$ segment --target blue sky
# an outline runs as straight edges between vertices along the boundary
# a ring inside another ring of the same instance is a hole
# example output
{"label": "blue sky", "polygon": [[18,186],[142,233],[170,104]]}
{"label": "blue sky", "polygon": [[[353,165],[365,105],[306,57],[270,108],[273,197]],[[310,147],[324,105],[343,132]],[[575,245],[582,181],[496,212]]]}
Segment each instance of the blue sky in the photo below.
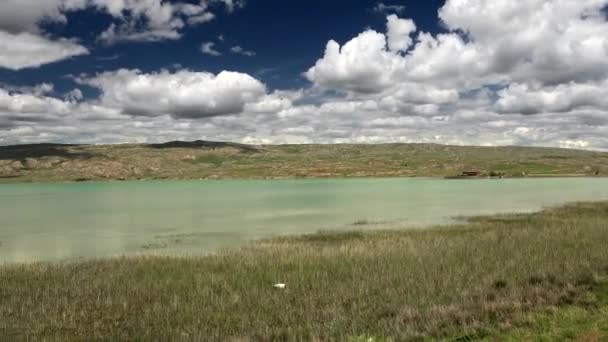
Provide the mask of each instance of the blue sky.
{"label": "blue sky", "polygon": [[203,139],[261,143],[339,143],[426,142],[448,144],[551,146],[608,150],[608,0],[530,0],[525,2],[474,0],[383,1],[371,0],[302,1],[256,0],[3,0],[0,4],[0,145],[35,142],[113,143]]}
{"label": "blue sky", "polygon": [[[75,85],[64,75],[86,73],[93,74],[101,71],[122,68],[137,68],[143,71],[153,71],[165,68],[172,68],[178,64],[183,68],[208,71],[216,73],[225,70],[239,71],[255,75],[272,89],[304,87],[309,83],[301,74],[319,58],[326,43],[330,38],[344,43],[368,27],[382,30],[386,22],[385,14],[394,10],[378,11],[378,1],[354,0],[325,1],[321,0],[301,1],[267,0],[251,2],[229,14],[223,3],[212,4],[212,9],[217,17],[208,23],[184,29],[182,39],[147,42],[124,42],[111,45],[100,43],[97,39],[112,21],[108,15],[91,8],[66,13],[67,23],[47,23],[41,25],[49,35],[77,39],[90,50],[90,54],[34,68],[19,70],[0,69],[0,80],[14,85],[31,86],[45,82],[53,82],[57,92],[67,91]],[[437,32],[441,30],[437,18],[437,11],[444,1],[403,1],[383,2],[388,6],[408,6],[408,15],[416,19],[416,24],[426,31]],[[216,49],[222,52],[222,56],[205,55],[200,52],[201,42],[213,42]],[[255,56],[250,57],[229,52],[234,45],[255,52]],[[188,1],[194,4],[198,1]]]}

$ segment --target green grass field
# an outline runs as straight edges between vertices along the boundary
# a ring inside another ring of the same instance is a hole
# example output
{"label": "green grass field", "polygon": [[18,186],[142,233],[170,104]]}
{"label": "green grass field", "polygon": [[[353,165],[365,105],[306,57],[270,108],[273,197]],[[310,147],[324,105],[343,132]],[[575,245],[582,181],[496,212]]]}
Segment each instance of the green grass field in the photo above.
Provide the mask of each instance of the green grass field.
{"label": "green grass field", "polygon": [[270,179],[316,177],[389,177],[428,176],[435,177],[454,176],[466,171],[479,171],[487,176],[491,173],[502,174],[508,177],[531,176],[608,176],[608,153],[550,148],[520,147],[489,147],[449,146],[426,144],[338,145],[270,145],[258,146],[197,141],[193,142],[177,142],[155,145],[29,145],[0,147],[0,182],[46,182],[100,180],[177,179]]}
{"label": "green grass field", "polygon": [[[538,213],[474,218],[465,224],[427,229],[374,232],[324,233],[259,241],[239,249],[226,250],[206,257],[134,257],[63,264],[4,265],[0,267],[0,340],[115,340],[296,341],[301,340],[392,341],[441,339],[457,341],[484,340],[546,340],[602,341],[608,337],[608,202],[575,204]],[[286,289],[274,289],[273,283],[286,283]]]}

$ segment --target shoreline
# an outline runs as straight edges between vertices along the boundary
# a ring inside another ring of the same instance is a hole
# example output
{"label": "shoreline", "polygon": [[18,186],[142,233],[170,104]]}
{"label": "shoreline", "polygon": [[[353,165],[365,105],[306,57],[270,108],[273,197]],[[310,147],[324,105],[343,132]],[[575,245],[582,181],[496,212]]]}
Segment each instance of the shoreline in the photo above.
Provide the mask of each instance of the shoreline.
{"label": "shoreline", "polygon": [[7,178],[0,178],[0,186],[7,184],[68,184],[123,183],[152,182],[178,182],[201,181],[267,181],[322,180],[358,180],[375,179],[379,180],[386,179],[404,179],[427,180],[511,180],[516,179],[520,180],[525,179],[608,179],[608,175],[560,174],[551,175],[549,174],[538,175],[533,174],[523,177],[474,177],[452,176],[377,176],[373,175],[367,176],[354,176],[336,177],[332,176],[322,177],[315,176],[307,177],[275,177],[225,178],[168,178],[156,179],[152,178],[146,179],[107,179],[73,180],[27,180],[11,178],[7,182]]}

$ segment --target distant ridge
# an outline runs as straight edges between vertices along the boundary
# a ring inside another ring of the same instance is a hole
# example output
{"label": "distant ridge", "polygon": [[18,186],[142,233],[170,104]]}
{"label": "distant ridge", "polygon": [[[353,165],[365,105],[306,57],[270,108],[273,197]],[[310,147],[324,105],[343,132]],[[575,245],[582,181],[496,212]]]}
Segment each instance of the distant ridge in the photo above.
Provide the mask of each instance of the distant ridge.
{"label": "distant ridge", "polygon": [[509,146],[501,147],[455,146],[431,144],[359,144],[251,145],[229,142],[197,140],[193,141],[175,141],[153,144],[80,145],[72,144],[31,144],[0,147],[0,182],[40,182],[171,179],[259,179],[379,177],[452,177],[473,171],[481,178],[496,175],[506,178],[513,177],[539,177],[608,176],[608,153],[601,152],[543,147],[525,147]]}

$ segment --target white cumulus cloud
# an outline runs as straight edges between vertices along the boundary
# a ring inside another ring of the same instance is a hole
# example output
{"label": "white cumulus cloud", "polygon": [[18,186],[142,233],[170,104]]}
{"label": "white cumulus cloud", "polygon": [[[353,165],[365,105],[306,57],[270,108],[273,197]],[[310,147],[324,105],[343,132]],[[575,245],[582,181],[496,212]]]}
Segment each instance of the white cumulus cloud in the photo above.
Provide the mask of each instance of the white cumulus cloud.
{"label": "white cumulus cloud", "polygon": [[27,32],[18,33],[16,34],[0,31],[0,67],[16,70],[20,70],[25,68],[36,67],[46,64],[63,60],[74,56],[85,55],[89,53],[88,49],[71,40],[65,39],[52,40],[44,37]]}
{"label": "white cumulus cloud", "polygon": [[400,19],[395,14],[387,16],[387,30],[388,46],[390,50],[395,51],[406,51],[411,45],[413,41],[410,35],[416,31],[416,26],[413,20],[405,19]]}
{"label": "white cumulus cloud", "polygon": [[90,85],[98,87],[102,93],[100,101],[105,107],[116,108],[120,109],[123,113],[132,115],[155,116],[167,114],[177,118],[197,118],[231,114],[238,114],[242,112],[246,104],[254,102],[266,94],[265,85],[249,75],[241,73],[224,71],[216,75],[205,72],[180,71],[173,73],[166,71],[146,74],[139,71],[122,69],[115,72],[107,72],[85,81]]}
{"label": "white cumulus cloud", "polygon": [[341,90],[368,93],[377,93],[393,85],[393,76],[399,70],[403,69],[403,60],[397,55],[387,50],[385,35],[368,29],[342,46],[333,40],[328,42],[325,51],[324,57],[317,61],[315,65],[306,72],[306,77],[317,85],[323,87]]}

